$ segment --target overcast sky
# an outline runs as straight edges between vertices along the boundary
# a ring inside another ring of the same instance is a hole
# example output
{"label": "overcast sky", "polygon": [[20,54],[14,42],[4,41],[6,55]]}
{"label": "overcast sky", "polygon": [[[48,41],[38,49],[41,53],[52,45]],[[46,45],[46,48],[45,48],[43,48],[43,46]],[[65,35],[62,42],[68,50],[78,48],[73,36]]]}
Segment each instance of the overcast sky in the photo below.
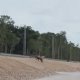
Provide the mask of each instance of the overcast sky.
{"label": "overcast sky", "polygon": [[78,42],[80,45],[80,0],[0,0],[0,15],[7,15],[11,16],[11,17],[15,22],[16,25],[22,25],[26,24],[27,25],[32,26],[33,29],[37,30],[41,33],[46,32],[52,32],[57,33],[61,31],[66,31],[67,33],[67,37],[69,41],[71,40],[73,42],[77,44]]}

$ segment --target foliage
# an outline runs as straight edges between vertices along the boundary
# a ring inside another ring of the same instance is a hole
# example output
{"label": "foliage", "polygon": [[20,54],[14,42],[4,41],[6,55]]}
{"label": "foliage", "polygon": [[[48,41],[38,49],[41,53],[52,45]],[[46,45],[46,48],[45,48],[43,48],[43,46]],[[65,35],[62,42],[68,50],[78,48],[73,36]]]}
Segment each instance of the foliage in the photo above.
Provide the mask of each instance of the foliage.
{"label": "foliage", "polygon": [[[45,33],[41,33],[41,34],[37,31],[33,30],[31,26],[26,26],[26,53],[27,51],[26,55],[42,55],[49,58],[52,58],[52,54],[54,54],[54,58],[56,59],[60,59],[69,61],[72,60],[76,61],[80,61],[80,47],[71,42],[68,42],[66,36],[66,32],[64,31],[59,32],[61,33],[49,33],[51,32]],[[0,18],[0,52],[10,53],[19,54],[23,54],[23,47],[24,31],[24,26],[16,26],[15,27],[14,22],[10,16],[5,15],[1,15]],[[52,38],[53,36],[54,40]],[[52,51],[53,49],[54,51],[54,52]],[[54,46],[53,44],[54,41]]]}

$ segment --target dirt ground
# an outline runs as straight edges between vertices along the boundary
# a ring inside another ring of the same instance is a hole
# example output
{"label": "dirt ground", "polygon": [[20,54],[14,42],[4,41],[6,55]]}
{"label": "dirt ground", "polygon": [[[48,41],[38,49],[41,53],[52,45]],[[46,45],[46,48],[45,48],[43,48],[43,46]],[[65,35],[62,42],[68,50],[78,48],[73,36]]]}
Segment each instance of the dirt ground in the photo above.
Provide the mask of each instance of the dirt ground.
{"label": "dirt ground", "polygon": [[37,78],[40,78],[45,76],[54,75],[57,73],[55,72],[64,72],[62,71],[67,72],[73,72],[80,71],[80,63],[76,62],[77,63],[73,62],[60,61],[52,60],[44,59],[44,62],[42,63],[38,61],[34,58],[28,58],[14,57],[4,56],[0,56],[0,80],[33,80]]}

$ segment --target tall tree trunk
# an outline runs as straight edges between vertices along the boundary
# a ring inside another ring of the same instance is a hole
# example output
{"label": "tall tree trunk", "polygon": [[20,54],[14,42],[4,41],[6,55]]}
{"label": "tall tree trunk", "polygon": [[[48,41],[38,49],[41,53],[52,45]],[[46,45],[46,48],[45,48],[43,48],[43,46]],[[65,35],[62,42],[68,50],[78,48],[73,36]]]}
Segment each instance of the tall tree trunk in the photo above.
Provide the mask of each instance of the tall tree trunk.
{"label": "tall tree trunk", "polygon": [[5,53],[7,53],[7,44],[5,44]]}
{"label": "tall tree trunk", "polygon": [[10,51],[10,55],[12,53],[14,46],[15,45],[12,45]]}

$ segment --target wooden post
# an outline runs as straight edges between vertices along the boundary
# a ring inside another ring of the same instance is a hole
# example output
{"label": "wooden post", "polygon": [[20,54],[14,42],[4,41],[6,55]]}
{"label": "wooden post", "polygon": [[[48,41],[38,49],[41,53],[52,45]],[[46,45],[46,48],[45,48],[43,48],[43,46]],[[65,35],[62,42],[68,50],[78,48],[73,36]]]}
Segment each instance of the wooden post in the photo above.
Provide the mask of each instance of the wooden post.
{"label": "wooden post", "polygon": [[54,46],[54,36],[52,36],[52,60],[54,58],[55,60],[55,52],[54,49],[55,51]]}
{"label": "wooden post", "polygon": [[24,26],[24,35],[23,46],[23,55],[26,55],[26,26]]}

